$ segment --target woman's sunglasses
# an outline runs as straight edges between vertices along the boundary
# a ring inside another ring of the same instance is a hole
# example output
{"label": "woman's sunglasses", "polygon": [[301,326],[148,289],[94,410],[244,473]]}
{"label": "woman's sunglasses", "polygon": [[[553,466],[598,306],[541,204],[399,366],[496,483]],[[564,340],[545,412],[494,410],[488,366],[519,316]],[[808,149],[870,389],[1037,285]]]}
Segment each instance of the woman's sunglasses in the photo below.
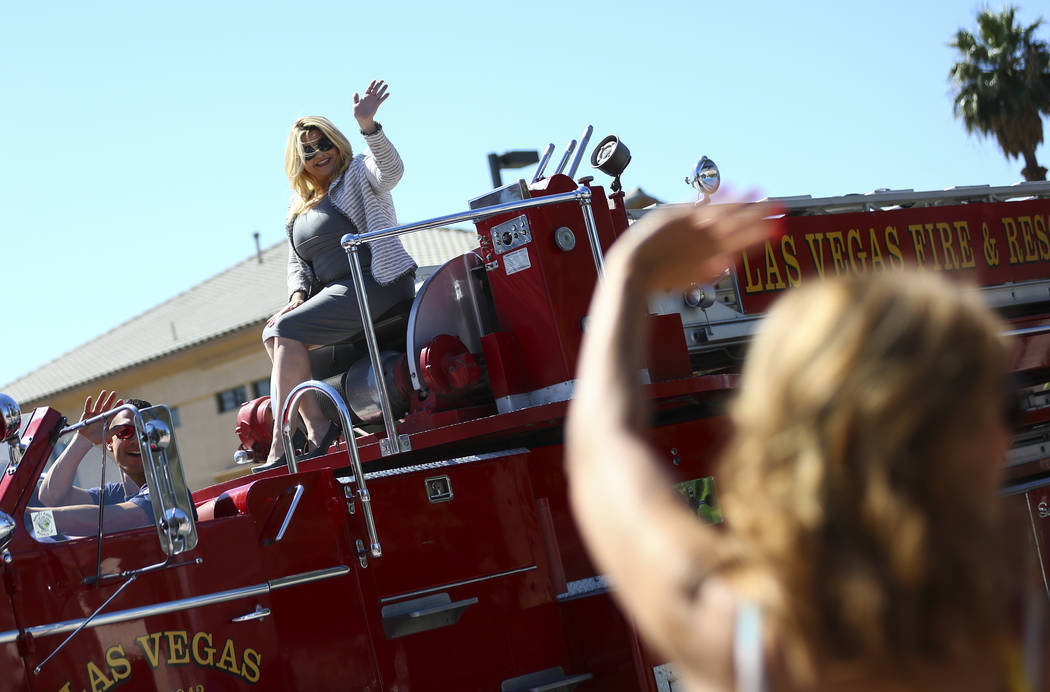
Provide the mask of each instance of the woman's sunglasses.
{"label": "woman's sunglasses", "polygon": [[110,428],[109,432],[119,440],[127,440],[132,438],[135,434],[135,429],[133,424],[123,424]]}
{"label": "woman's sunglasses", "polygon": [[303,146],[304,159],[308,161],[315,157],[318,152],[326,152],[332,149],[335,145],[327,136],[323,136],[313,145],[304,143]]}

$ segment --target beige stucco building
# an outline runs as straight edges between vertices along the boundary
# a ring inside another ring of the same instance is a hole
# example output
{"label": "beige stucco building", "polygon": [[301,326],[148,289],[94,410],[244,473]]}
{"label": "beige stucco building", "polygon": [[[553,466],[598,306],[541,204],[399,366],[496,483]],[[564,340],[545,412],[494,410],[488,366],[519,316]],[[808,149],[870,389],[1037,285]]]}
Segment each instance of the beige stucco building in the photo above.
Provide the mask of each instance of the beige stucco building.
{"label": "beige stucco building", "polygon": [[[25,413],[43,404],[59,410],[73,422],[79,419],[85,398],[103,388],[116,390],[121,396],[138,398],[172,407],[179,450],[191,490],[249,471],[231,461],[239,443],[234,431],[239,404],[268,393],[270,364],[259,337],[266,319],[286,303],[287,243],[280,242],[120,325],[0,389],[17,400]],[[422,269],[416,280],[421,280],[436,266],[477,246],[475,232],[452,229],[437,229],[404,236],[405,245]],[[97,485],[98,463],[81,463],[78,485]],[[107,479],[117,478],[107,470]]]}

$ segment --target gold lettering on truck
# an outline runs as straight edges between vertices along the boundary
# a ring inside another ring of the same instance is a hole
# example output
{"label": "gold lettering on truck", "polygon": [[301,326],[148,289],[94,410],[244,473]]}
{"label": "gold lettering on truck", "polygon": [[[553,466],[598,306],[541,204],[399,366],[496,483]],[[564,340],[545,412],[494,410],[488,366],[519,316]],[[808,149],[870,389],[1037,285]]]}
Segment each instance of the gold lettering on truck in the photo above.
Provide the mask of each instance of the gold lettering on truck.
{"label": "gold lettering on truck", "polygon": [[[220,671],[250,683],[257,683],[262,678],[262,654],[256,648],[239,646],[233,638],[227,638],[219,645],[211,632],[204,631],[191,634],[185,630],[168,630],[160,632],[146,633],[133,639],[151,670],[155,670],[161,666],[183,666],[189,664],[199,668]],[[115,644],[106,649],[102,665],[88,659],[82,666],[87,686],[74,686],[73,681],[67,681],[59,688],[59,692],[73,692],[77,689],[93,692],[106,692],[130,679],[133,673],[131,662],[123,644]],[[186,689],[204,688],[197,684]]]}

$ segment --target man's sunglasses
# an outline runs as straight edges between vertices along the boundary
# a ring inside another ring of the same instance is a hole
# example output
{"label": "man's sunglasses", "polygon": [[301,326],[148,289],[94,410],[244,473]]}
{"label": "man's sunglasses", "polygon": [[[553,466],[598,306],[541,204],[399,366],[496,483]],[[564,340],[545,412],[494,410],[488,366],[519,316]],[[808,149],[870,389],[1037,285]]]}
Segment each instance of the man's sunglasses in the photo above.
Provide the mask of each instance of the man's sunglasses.
{"label": "man's sunglasses", "polygon": [[133,424],[123,424],[110,428],[109,432],[119,440],[127,440],[132,438],[135,434],[135,429]]}
{"label": "man's sunglasses", "polygon": [[313,145],[304,143],[303,145],[304,159],[307,161],[312,160],[318,152],[326,152],[332,149],[335,145],[327,136],[323,136]]}

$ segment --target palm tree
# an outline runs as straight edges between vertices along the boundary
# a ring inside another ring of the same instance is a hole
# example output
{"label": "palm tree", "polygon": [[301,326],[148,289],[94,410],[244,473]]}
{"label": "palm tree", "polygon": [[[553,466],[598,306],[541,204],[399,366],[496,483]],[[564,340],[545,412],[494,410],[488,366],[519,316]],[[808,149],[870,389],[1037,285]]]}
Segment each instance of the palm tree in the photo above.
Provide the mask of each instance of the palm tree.
{"label": "palm tree", "polygon": [[1038,165],[1035,154],[1037,146],[1043,142],[1042,114],[1050,114],[1050,49],[1045,41],[1035,40],[1033,36],[1042,19],[1025,28],[1015,25],[1015,8],[1007,8],[998,14],[986,9],[978,14],[979,37],[961,28],[950,45],[960,51],[963,59],[953,65],[949,74],[955,93],[953,110],[956,117],[961,117],[968,133],[977,131],[986,136],[994,135],[1005,155],[1010,158],[1022,156],[1026,165],[1021,173],[1027,181],[1046,180],[1047,169]]}

